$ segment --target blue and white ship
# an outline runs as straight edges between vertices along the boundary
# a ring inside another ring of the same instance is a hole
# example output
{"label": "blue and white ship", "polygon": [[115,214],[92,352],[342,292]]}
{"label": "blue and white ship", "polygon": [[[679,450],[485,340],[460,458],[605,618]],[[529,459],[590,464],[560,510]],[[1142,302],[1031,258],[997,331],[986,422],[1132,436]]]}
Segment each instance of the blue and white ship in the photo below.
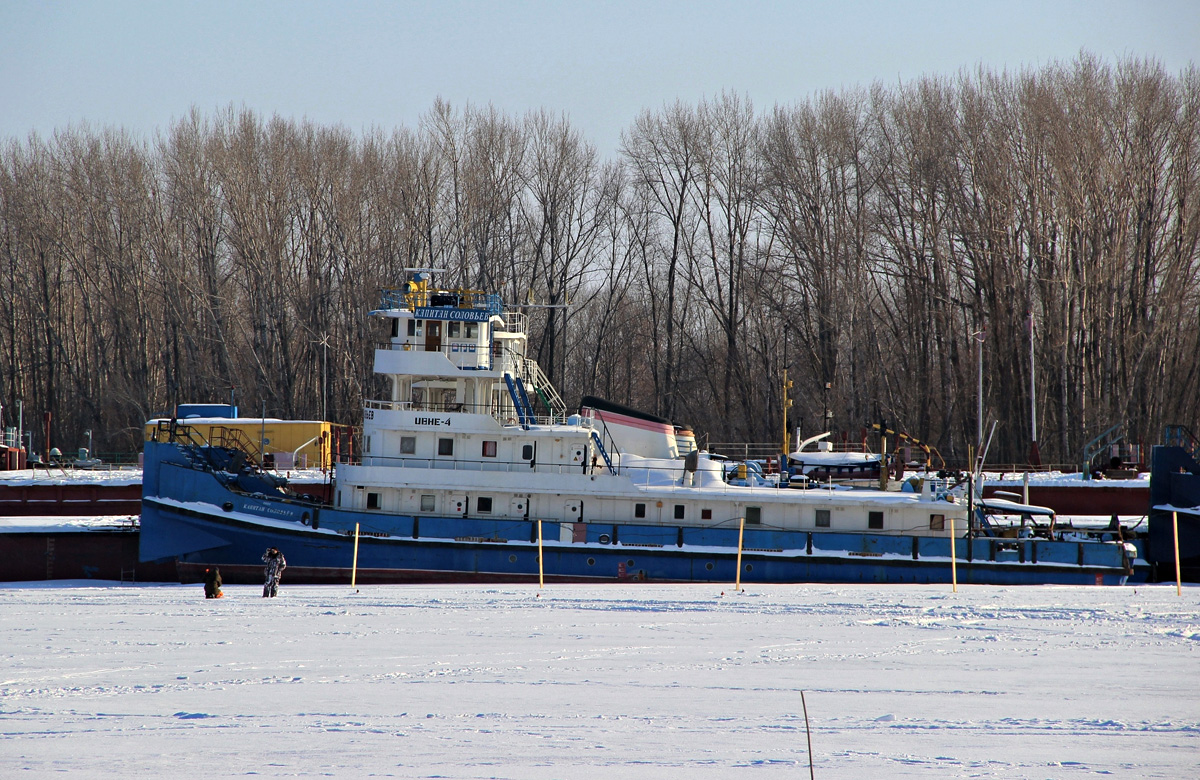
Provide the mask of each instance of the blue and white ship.
{"label": "blue and white ship", "polygon": [[528,353],[524,313],[504,306],[498,297],[472,291],[433,289],[423,273],[402,288],[387,291],[374,315],[389,325],[387,341],[375,350],[374,371],[387,379],[389,398],[364,401],[361,455],[356,463],[338,463],[330,502],[300,495],[237,448],[202,441],[179,420],[164,425],[145,449],[140,555],[143,561],[176,561],[182,581],[198,581],[205,567],[218,566],[228,582],[260,577],[262,550],[275,546],[286,554],[288,582],[328,582],[381,582],[617,581],[756,583],[834,582],[949,583],[954,570],[962,583],[1119,584],[1131,571],[1132,547],[1119,541],[1056,538],[1050,527],[1031,521],[1021,532],[996,526],[988,511],[1026,514],[1020,506],[992,508],[929,478],[903,491],[846,487],[829,482],[763,476],[679,441],[669,421],[589,397],[574,415]]}

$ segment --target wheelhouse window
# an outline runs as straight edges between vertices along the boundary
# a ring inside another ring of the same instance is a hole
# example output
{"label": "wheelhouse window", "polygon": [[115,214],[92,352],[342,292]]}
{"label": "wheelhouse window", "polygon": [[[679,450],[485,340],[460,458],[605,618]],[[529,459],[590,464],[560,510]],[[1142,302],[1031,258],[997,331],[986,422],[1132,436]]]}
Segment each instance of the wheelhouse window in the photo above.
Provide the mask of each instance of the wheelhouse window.
{"label": "wheelhouse window", "polygon": [[423,335],[422,320],[410,319],[408,322],[408,327],[407,331],[409,336],[419,336]]}
{"label": "wheelhouse window", "polygon": [[815,510],[815,526],[819,528],[830,528],[830,510],[822,509]]}
{"label": "wheelhouse window", "polygon": [[477,323],[471,322],[463,323],[464,337],[471,340],[477,336],[477,330],[478,326]]}
{"label": "wheelhouse window", "polygon": [[492,511],[493,501],[491,497],[481,496],[477,498],[477,512],[481,514],[490,514]]}
{"label": "wheelhouse window", "polygon": [[451,438],[438,438],[438,456],[452,456],[454,453],[454,440]]}
{"label": "wheelhouse window", "polygon": [[681,520],[685,518],[685,505],[680,505],[676,504],[678,505],[674,505],[674,519]]}
{"label": "wheelhouse window", "polygon": [[435,495],[422,494],[420,498],[420,511],[425,512],[431,512],[435,511]]}
{"label": "wheelhouse window", "polygon": [[447,334],[449,338],[458,338],[460,335],[460,322],[448,322]]}
{"label": "wheelhouse window", "polygon": [[485,440],[482,443],[482,457],[489,457],[493,458],[497,456],[497,442]]}
{"label": "wheelhouse window", "polygon": [[395,338],[399,336],[399,319],[393,318],[391,321],[391,337]]}
{"label": "wheelhouse window", "polygon": [[868,517],[868,528],[874,530],[882,530],[884,527],[884,513],[880,511],[870,511]]}
{"label": "wheelhouse window", "polygon": [[929,521],[929,529],[935,531],[945,531],[945,518],[944,514],[931,514]]}
{"label": "wheelhouse window", "polygon": [[634,512],[634,518],[646,518],[646,505],[643,503],[635,503]]}
{"label": "wheelhouse window", "polygon": [[745,512],[746,524],[761,524],[761,507],[753,506],[747,506]]}
{"label": "wheelhouse window", "polygon": [[402,436],[400,442],[400,454],[415,454],[416,448],[416,436]]}

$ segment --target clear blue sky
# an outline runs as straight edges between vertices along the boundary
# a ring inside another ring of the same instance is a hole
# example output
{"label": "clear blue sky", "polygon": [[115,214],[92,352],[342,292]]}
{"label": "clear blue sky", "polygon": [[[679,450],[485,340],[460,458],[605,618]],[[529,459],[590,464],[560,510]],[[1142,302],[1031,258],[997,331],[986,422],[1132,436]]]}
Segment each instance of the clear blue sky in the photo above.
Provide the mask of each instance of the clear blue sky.
{"label": "clear blue sky", "polygon": [[1111,62],[1124,55],[1156,58],[1173,74],[1195,62],[1200,48],[1200,0],[1107,0],[844,2],[664,2],[613,0],[586,2],[296,2],[0,0],[0,140],[87,122],[93,127],[119,126],[149,138],[195,106],[206,113],[231,104],[262,112],[358,129],[415,125],[439,95],[454,105],[490,103],[511,114],[541,107],[566,114],[607,157],[618,147],[620,133],[640,111],[680,98],[691,103],[726,89],[747,94],[759,109],[799,101],[823,90],[957,72],[977,65],[1013,69],[1073,58],[1084,48]]}

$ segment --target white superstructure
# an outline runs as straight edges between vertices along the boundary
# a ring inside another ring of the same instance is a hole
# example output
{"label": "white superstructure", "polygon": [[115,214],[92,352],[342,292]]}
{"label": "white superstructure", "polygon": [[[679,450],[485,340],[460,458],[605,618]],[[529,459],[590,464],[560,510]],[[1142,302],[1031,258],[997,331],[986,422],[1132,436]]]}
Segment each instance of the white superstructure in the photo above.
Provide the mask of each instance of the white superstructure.
{"label": "white superstructure", "polygon": [[944,536],[952,526],[960,536],[966,531],[966,506],[927,484],[920,493],[821,487],[784,487],[751,473],[738,480],[725,461],[697,451],[679,458],[674,427],[648,415],[635,417],[589,407],[572,415],[536,363],[527,357],[523,313],[503,309],[496,297],[465,290],[431,290],[420,276],[403,289],[386,292],[383,306],[372,314],[388,321],[390,336],[375,352],[374,371],[388,378],[390,398],[365,402],[361,465],[338,465],[335,505],[395,515],[535,519],[562,521],[561,534],[572,534],[573,524],[595,522],[650,525],[736,527],[743,517],[747,528]]}

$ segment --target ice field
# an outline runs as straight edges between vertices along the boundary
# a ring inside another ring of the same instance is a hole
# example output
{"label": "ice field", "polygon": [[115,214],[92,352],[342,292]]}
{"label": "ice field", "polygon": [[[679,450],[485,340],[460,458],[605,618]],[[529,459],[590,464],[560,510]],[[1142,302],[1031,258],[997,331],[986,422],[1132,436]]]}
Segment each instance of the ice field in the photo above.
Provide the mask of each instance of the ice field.
{"label": "ice field", "polygon": [[49,582],[0,586],[0,777],[149,777],[659,778],[808,777],[810,772],[801,690],[807,703],[815,778],[1175,778],[1200,776],[1200,588],[1161,585],[1117,588],[893,586],[755,586],[740,594],[713,586],[392,586],[288,586],[285,576],[280,598],[264,601],[258,587],[229,586],[222,600],[204,600],[200,586]]}

